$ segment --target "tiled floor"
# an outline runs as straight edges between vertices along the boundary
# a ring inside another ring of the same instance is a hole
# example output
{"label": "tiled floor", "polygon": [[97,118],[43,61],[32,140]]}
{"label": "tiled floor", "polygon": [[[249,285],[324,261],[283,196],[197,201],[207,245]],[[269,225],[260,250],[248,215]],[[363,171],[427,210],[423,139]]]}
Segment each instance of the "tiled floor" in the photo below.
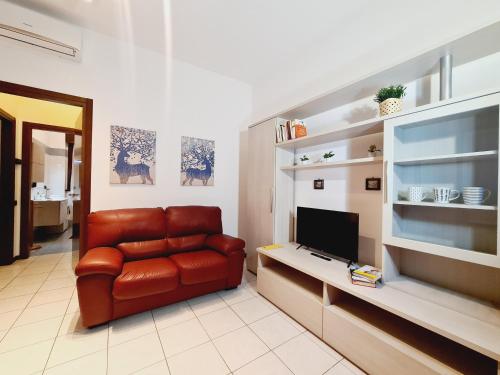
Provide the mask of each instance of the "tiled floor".
{"label": "tiled floor", "polygon": [[364,373],[256,293],[256,277],[250,273],[245,273],[243,284],[236,290],[219,292],[121,319],[91,330],[84,329],[79,323],[79,310],[72,267],[76,260],[76,252],[35,256],[8,266],[0,267],[0,374],[18,375],[25,374],[68,374],[72,375],[85,374],[170,374],[174,375],[213,374],[258,375],[303,374],[351,375]]}

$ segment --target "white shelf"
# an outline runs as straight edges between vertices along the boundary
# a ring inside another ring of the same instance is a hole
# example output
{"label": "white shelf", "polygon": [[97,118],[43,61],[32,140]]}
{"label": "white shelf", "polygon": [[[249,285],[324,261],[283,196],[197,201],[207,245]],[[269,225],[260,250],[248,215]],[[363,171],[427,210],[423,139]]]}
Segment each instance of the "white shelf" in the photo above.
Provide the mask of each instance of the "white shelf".
{"label": "white shelf", "polygon": [[[349,281],[346,275],[346,264],[336,260],[326,261],[310,255],[310,251],[302,250],[296,250],[296,244],[288,243],[281,248],[267,251],[259,248],[259,253],[298,270],[321,281],[412,322],[495,359],[500,361],[500,311],[495,306],[484,301],[479,301],[467,296],[430,285],[409,278],[399,279],[405,283],[399,282],[390,282],[381,287],[375,288],[370,288],[354,285]],[[460,306],[464,308],[463,312],[458,310]]]}
{"label": "white shelf", "polygon": [[394,165],[412,165],[435,164],[461,162],[480,160],[493,159],[498,156],[498,150],[491,150],[489,151],[485,151],[444,155],[426,157],[414,158],[407,158],[394,161]]}
{"label": "white shelf", "polygon": [[462,209],[481,210],[486,210],[493,211],[497,210],[497,206],[485,205],[471,205],[455,203],[447,203],[425,202],[417,202],[403,201],[399,200],[392,203],[396,205],[417,206],[427,207],[450,208],[458,208]]}
{"label": "white shelf", "polygon": [[302,170],[306,169],[327,168],[348,166],[361,165],[380,163],[383,161],[383,157],[365,157],[367,158],[350,159],[331,162],[321,162],[303,165],[284,166],[279,169],[283,170]]}
{"label": "white shelf", "polygon": [[352,124],[342,126],[328,131],[278,143],[274,144],[279,148],[293,149],[317,145],[341,140],[354,138],[372,134],[381,133],[383,132],[383,118],[379,118],[371,119]]}

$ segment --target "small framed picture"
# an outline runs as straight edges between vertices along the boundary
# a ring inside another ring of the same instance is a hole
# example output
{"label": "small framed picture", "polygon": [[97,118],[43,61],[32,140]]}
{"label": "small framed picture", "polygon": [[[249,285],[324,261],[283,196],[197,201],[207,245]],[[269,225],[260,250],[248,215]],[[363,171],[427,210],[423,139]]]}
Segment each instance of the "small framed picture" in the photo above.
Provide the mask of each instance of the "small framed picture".
{"label": "small framed picture", "polygon": [[324,188],[324,180],[322,179],[315,179],[313,185],[314,189],[323,190]]}
{"label": "small framed picture", "polygon": [[366,178],[365,183],[365,190],[376,191],[380,191],[381,189],[381,178],[378,178],[372,177],[370,178]]}

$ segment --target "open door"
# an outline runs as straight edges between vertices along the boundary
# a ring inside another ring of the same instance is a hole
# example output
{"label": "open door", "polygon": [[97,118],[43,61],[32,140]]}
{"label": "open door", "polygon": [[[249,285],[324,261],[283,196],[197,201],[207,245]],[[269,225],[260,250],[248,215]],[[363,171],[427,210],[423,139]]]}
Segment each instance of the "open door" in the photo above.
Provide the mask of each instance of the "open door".
{"label": "open door", "polygon": [[13,262],[14,228],[14,207],[16,204],[15,199],[15,148],[16,122],[15,118],[0,108],[0,265],[9,264]]}

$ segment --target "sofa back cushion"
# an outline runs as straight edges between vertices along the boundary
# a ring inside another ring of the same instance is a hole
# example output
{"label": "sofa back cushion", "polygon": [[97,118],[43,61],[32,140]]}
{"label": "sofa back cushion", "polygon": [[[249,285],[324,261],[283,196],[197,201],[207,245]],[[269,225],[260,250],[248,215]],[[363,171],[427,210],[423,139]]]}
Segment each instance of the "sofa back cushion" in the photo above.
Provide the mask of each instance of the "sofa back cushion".
{"label": "sofa back cushion", "polygon": [[117,247],[123,254],[126,260],[135,260],[142,259],[159,257],[167,255],[167,239],[160,239],[158,240],[139,241],[131,242],[124,242],[117,245]]}
{"label": "sofa back cushion", "polygon": [[165,250],[166,241],[158,241],[149,243],[149,241],[160,240],[164,240],[166,235],[165,211],[160,208],[140,208],[138,209],[128,209],[108,210],[91,213],[88,217],[88,248],[103,247],[116,247],[120,244],[126,258],[134,257],[132,253],[137,253],[137,258],[142,258],[144,254],[152,252],[156,254]]}
{"label": "sofa back cushion", "polygon": [[222,233],[221,209],[217,207],[199,206],[175,206],[166,208],[167,241],[168,253],[175,253],[200,249],[205,247],[205,240],[208,235]]}

